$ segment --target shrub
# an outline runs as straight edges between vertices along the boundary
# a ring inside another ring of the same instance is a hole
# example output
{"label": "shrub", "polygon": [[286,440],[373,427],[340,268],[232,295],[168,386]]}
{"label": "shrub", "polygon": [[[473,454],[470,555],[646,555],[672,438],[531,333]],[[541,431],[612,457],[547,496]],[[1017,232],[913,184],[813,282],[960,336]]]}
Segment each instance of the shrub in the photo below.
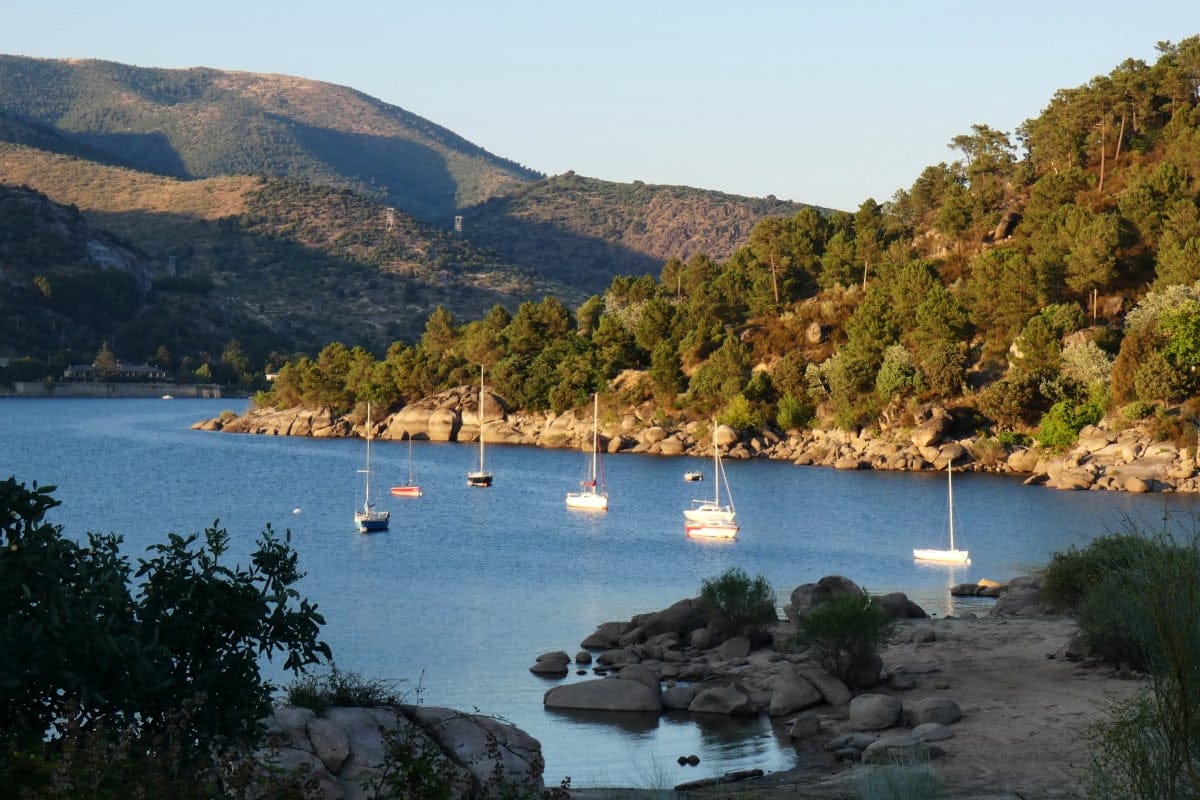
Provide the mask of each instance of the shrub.
{"label": "shrub", "polygon": [[849,594],[838,594],[821,603],[799,620],[795,643],[810,647],[817,662],[829,673],[848,683],[854,666],[872,654],[880,644],[889,638],[894,628],[894,624],[887,612],[865,593],[861,595]]}
{"label": "shrub", "polygon": [[284,668],[297,673],[330,652],[316,637],[324,618],[291,587],[301,576],[288,533],[280,540],[267,526],[247,568],[222,564],[230,536],[215,525],[199,537],[170,534],[167,543],[150,547],[151,555],[134,570],[119,550],[119,536],[88,534],[86,547],[64,538],[61,528],[44,522],[44,512],[58,504],[47,487],[28,489],[11,478],[0,482],[0,525],[5,547],[0,553],[0,711],[9,748],[0,757],[0,786],[12,752],[56,753],[67,730],[111,736],[129,727],[132,745],[144,748],[132,757],[152,758],[173,747],[181,762],[210,763],[214,747],[252,742],[260,733],[256,723],[271,709],[271,687],[258,672],[259,659],[285,653]]}
{"label": "shrub", "polygon": [[1140,400],[1136,400],[1127,404],[1121,409],[1120,414],[1123,419],[1129,421],[1135,421],[1143,419],[1149,416],[1154,412],[1156,405],[1153,403]]}
{"label": "shrub", "polygon": [[741,569],[732,566],[717,578],[705,579],[702,584],[699,605],[714,625],[727,634],[736,634],[767,622],[773,622],[778,619],[775,607],[774,592],[765,578],[759,575],[752,579]]}
{"label": "shrub", "polygon": [[1050,607],[1069,612],[1076,610],[1087,595],[1103,582],[1108,576],[1145,558],[1152,550],[1151,544],[1142,536],[1129,533],[1101,535],[1081,550],[1073,546],[1067,550],[1054,553],[1044,572],[1040,592],[1040,599]]}
{"label": "shrub", "polygon": [[853,788],[855,796],[858,800],[934,800],[939,796],[940,784],[928,760],[904,763],[872,765],[856,772],[853,779]]}
{"label": "shrub", "polygon": [[1087,425],[1099,422],[1104,416],[1103,406],[1095,401],[1076,406],[1068,401],[1059,401],[1041,418],[1037,439],[1044,448],[1065,448],[1074,443],[1080,430]]}
{"label": "shrub", "polygon": [[1113,570],[1084,600],[1078,618],[1082,630],[1112,652],[1149,674],[1150,686],[1112,709],[1111,721],[1092,730],[1093,768],[1088,772],[1089,796],[1097,798],[1128,797],[1149,800],[1200,796],[1200,773],[1196,754],[1200,749],[1200,629],[1196,624],[1200,616],[1200,539],[1194,531],[1187,543],[1179,544],[1165,532],[1145,541],[1145,551],[1125,566]]}
{"label": "shrub", "polygon": [[802,402],[789,393],[784,395],[778,402],[776,422],[782,430],[797,430],[807,426],[812,422],[815,412],[814,406],[810,403]]}
{"label": "shrub", "polygon": [[343,672],[331,665],[330,673],[320,675],[307,675],[291,683],[287,688],[287,702],[291,705],[311,709],[322,717],[330,707],[372,707],[397,705],[404,702],[404,695],[396,695],[394,682],[375,679],[367,679],[354,672]]}
{"label": "shrub", "polygon": [[717,416],[717,421],[736,430],[747,430],[760,427],[762,423],[762,416],[742,393],[732,397]]}

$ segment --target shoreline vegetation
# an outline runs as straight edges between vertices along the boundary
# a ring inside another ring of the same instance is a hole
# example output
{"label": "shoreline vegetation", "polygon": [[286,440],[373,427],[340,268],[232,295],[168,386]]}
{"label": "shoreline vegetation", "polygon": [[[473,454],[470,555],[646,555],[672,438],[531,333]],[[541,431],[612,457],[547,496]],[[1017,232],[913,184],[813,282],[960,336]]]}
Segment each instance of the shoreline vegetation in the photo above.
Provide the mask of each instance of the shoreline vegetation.
{"label": "shoreline vegetation", "polygon": [[[845,470],[929,471],[945,469],[948,462],[960,470],[1025,476],[1024,483],[1065,490],[1102,490],[1135,492],[1200,492],[1195,448],[1183,447],[1159,437],[1157,420],[1122,421],[1111,417],[1081,428],[1074,444],[1068,448],[1046,448],[1035,442],[1012,442],[964,428],[954,408],[933,404],[882,417],[876,426],[850,431],[817,428],[783,432],[767,427],[745,431],[718,424],[717,439],[725,458],[786,460],[800,466],[822,466]],[[651,402],[637,406],[605,409],[600,418],[600,442],[606,453],[711,456],[711,422],[665,420]],[[371,420],[375,439],[478,442],[480,427],[479,402],[473,387],[462,386],[415,401]],[[486,392],[483,418],[489,443],[583,450],[591,446],[591,417],[583,407],[562,413],[509,411],[503,399]],[[366,417],[357,411],[338,415],[329,408],[290,408],[255,407],[240,416],[230,411],[191,426],[197,430],[320,438],[365,437]]]}

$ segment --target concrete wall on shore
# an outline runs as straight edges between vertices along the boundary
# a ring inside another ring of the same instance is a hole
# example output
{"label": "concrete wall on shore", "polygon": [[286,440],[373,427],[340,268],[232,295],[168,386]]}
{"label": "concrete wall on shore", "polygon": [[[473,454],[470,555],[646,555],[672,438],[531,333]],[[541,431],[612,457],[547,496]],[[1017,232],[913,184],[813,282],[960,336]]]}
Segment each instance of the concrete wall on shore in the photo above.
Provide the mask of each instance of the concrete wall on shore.
{"label": "concrete wall on shore", "polygon": [[12,392],[0,388],[0,395],[43,398],[141,398],[170,396],[180,398],[221,398],[221,390],[218,385],[206,384],[140,383],[118,383],[84,382],[57,383],[49,386],[41,382],[19,382],[14,382]]}

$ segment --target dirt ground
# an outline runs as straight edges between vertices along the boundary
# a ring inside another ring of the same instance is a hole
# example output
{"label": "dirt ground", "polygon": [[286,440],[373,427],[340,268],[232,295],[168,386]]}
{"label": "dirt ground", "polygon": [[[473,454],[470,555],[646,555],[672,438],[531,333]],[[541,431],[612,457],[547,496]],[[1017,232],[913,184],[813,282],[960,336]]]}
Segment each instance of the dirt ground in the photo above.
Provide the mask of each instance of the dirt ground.
{"label": "dirt ground", "polygon": [[[1090,756],[1083,736],[1091,725],[1105,719],[1112,702],[1132,695],[1145,681],[1104,665],[1068,660],[1064,651],[1076,628],[1072,620],[1061,616],[969,619],[945,618],[904,622],[895,640],[881,652],[887,672],[906,672],[915,679],[916,687],[905,691],[878,690],[911,702],[936,693],[952,698],[964,712],[963,719],[951,726],[956,736],[936,744],[946,752],[931,763],[942,785],[942,800],[1031,800],[1076,797],[1082,772],[1088,768]],[[845,710],[823,714],[823,734],[801,750],[797,769],[685,793],[641,792],[615,788],[571,791],[577,800],[678,797],[739,800],[828,799],[854,797],[850,776],[856,768],[836,764],[819,746],[844,727]],[[903,641],[927,626],[933,628],[935,641],[919,643]]]}

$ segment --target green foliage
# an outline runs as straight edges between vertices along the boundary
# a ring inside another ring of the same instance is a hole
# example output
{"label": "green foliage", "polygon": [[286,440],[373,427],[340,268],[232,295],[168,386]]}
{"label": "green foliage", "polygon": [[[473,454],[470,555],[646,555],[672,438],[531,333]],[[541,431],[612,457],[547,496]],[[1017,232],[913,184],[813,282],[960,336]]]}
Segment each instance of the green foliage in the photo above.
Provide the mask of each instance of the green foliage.
{"label": "green foliage", "polygon": [[404,702],[404,696],[396,694],[394,682],[377,679],[368,679],[356,673],[346,673],[337,669],[336,665],[331,665],[330,672],[317,675],[305,675],[286,686],[287,704],[294,706],[308,708],[323,717],[330,707],[359,707],[364,708],[397,705]]}
{"label": "green foliage", "polygon": [[1130,421],[1135,421],[1144,419],[1153,414],[1156,408],[1155,404],[1139,400],[1126,404],[1120,411],[1121,418]]}
{"label": "green foliage", "polygon": [[924,376],[917,367],[911,353],[901,345],[897,344],[889,347],[884,352],[883,360],[876,378],[875,389],[880,398],[884,400],[918,395],[925,390]]}
{"label": "green foliage", "polygon": [[1104,407],[1098,403],[1092,402],[1075,405],[1066,400],[1054,404],[1041,419],[1037,436],[1038,442],[1045,448],[1064,448],[1073,444],[1082,428],[1100,421],[1104,415]]}
{"label": "green foliage", "polygon": [[991,384],[978,395],[977,403],[980,410],[1002,426],[1011,429],[1019,425],[1033,423],[1045,405],[1043,399],[1037,389],[1036,377],[1027,375],[1013,375]]}
{"label": "green foliage", "polygon": [[1052,607],[1069,612],[1075,611],[1087,595],[1093,592],[1109,575],[1126,569],[1147,557],[1153,550],[1150,542],[1143,536],[1130,533],[1105,535],[1095,539],[1082,549],[1072,546],[1068,550],[1054,553],[1043,574],[1040,595],[1043,602]]}
{"label": "green foliage", "polygon": [[259,734],[255,723],[271,709],[271,687],[259,676],[258,659],[284,654],[284,668],[296,672],[330,654],[327,646],[316,638],[323,617],[291,587],[301,578],[288,533],[281,540],[267,526],[247,567],[228,567],[220,561],[228,546],[228,533],[214,525],[197,547],[198,536],[169,535],[168,543],[152,546],[152,558],[140,561],[135,573],[119,549],[120,537],[89,534],[86,546],[76,545],[43,518],[56,503],[48,487],[27,489],[12,478],[0,483],[0,515],[7,547],[0,554],[0,705],[6,734],[21,747],[34,748],[54,739],[63,726],[114,731],[126,726],[171,742],[186,757],[203,758],[212,744],[251,741]]}
{"label": "green foliage", "polygon": [[1200,795],[1200,772],[1197,767],[1200,750],[1200,632],[1195,621],[1200,618],[1200,541],[1195,533],[1181,542],[1165,532],[1147,538],[1123,560],[1114,562],[1081,603],[1077,617],[1083,632],[1100,653],[1149,673],[1150,685],[1112,709],[1111,721],[1093,728],[1093,765],[1088,774],[1088,796],[1097,798],[1120,797],[1169,800]]}
{"label": "green foliage", "polygon": [[777,619],[774,592],[765,578],[759,575],[752,579],[745,571],[732,566],[718,577],[705,579],[702,583],[699,601],[700,608],[708,615],[711,622],[727,634],[733,635]]}
{"label": "green foliage", "polygon": [[717,416],[717,422],[728,426],[740,431],[750,430],[761,426],[763,417],[744,395],[739,393],[729,400]]}
{"label": "green foliage", "polygon": [[812,404],[798,399],[793,395],[789,393],[781,397],[777,405],[776,424],[784,431],[797,430],[810,425],[814,417],[815,409]]}
{"label": "green foliage", "polygon": [[852,783],[855,797],[859,800],[936,800],[940,794],[940,783],[931,765],[925,762],[871,765],[855,772]]}
{"label": "green foliage", "polygon": [[798,620],[795,639],[796,643],[810,648],[815,659],[827,672],[845,682],[849,682],[854,666],[875,651],[879,645],[889,638],[895,625],[886,611],[867,594],[842,593],[831,596]]}

